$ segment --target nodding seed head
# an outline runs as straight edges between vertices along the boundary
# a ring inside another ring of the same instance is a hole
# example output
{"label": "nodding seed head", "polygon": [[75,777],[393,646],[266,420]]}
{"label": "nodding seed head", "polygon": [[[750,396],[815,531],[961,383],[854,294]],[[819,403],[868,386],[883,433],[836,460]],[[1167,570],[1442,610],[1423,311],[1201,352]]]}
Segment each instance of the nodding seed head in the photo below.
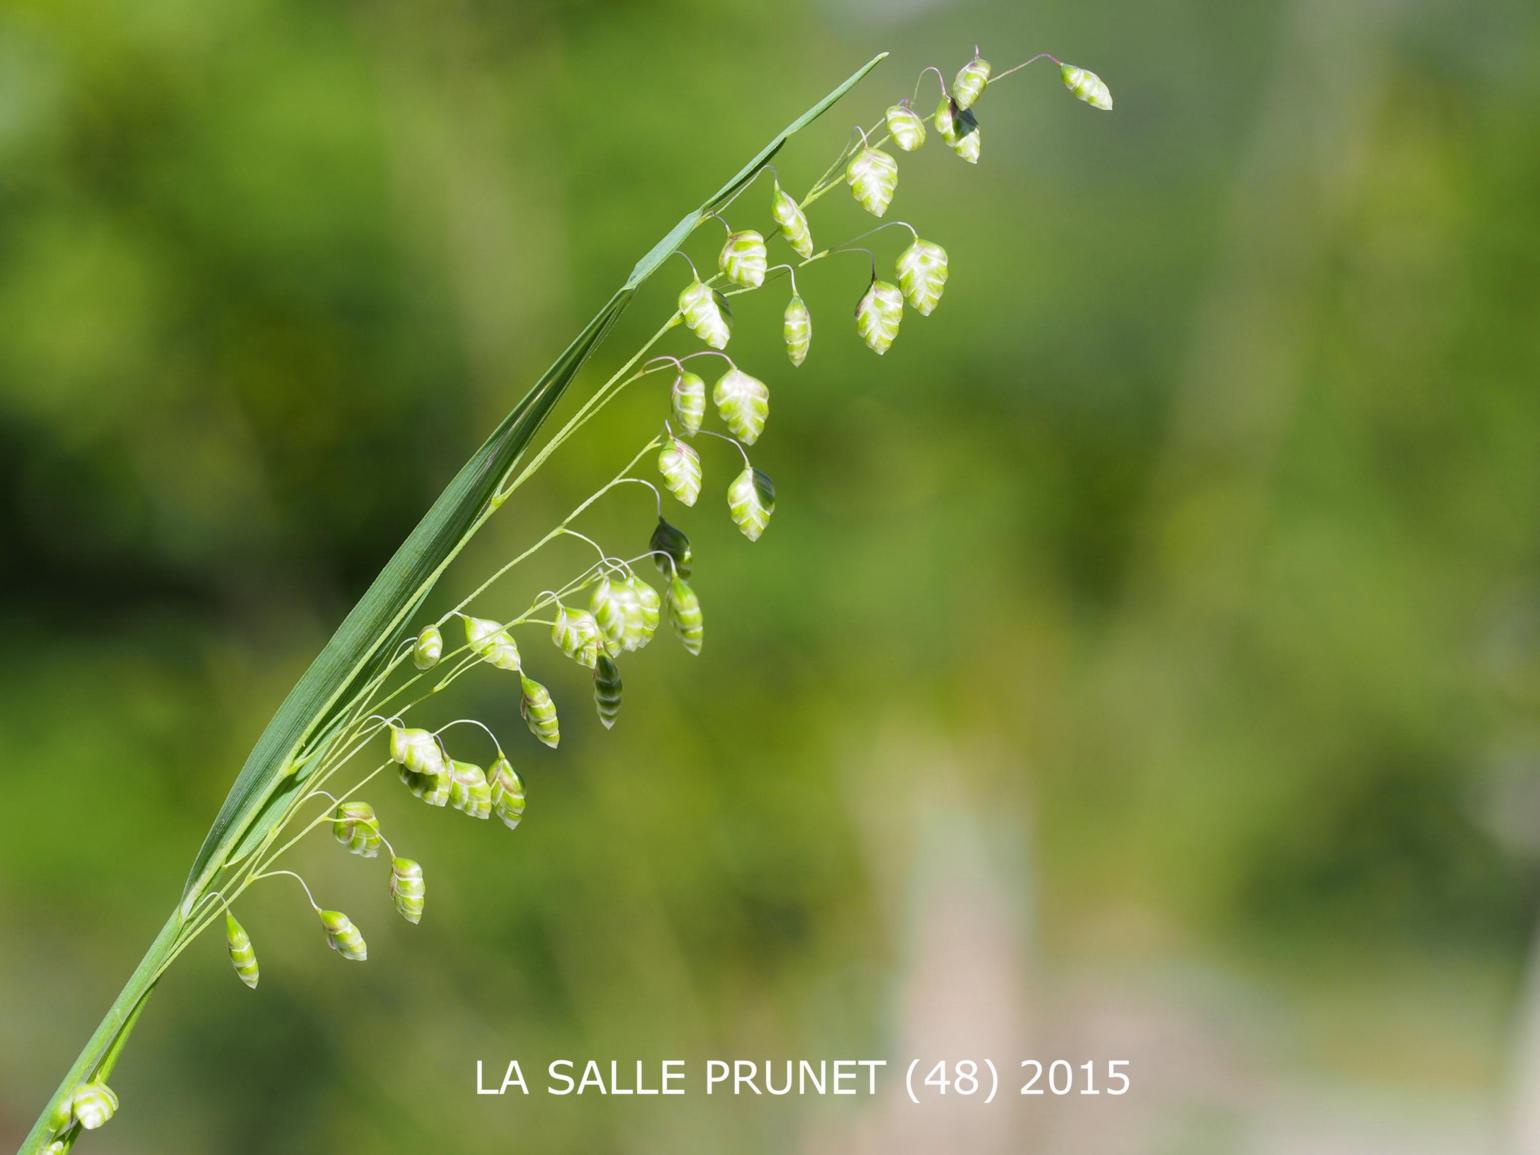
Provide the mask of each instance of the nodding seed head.
{"label": "nodding seed head", "polygon": [[443,650],[443,637],[438,627],[430,624],[421,631],[413,647],[412,658],[415,668],[421,671],[429,670],[436,665],[441,658]]}
{"label": "nodding seed head", "polygon": [[226,926],[227,932],[227,946],[232,965],[239,979],[250,989],[257,989],[260,973],[253,946],[248,934],[231,913],[227,912]]}

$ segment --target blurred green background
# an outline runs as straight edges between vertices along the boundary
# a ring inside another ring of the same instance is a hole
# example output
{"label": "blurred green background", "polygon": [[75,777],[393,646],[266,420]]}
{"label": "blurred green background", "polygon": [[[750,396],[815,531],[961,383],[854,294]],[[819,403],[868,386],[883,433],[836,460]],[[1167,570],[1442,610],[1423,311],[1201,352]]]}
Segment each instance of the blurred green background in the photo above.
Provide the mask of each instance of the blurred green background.
{"label": "blurred green background", "polygon": [[[317,835],[296,858],[314,886],[365,928],[371,962],[344,965],[285,883],[242,902],[264,971],[255,996],[235,983],[217,937],[196,944],[161,986],[114,1079],[124,1111],[85,1151],[419,1151],[1540,1152],[1540,979],[1533,971],[1540,790],[1540,10],[1527,3],[1106,3],[582,4],[14,3],[0,7],[0,443],[4,600],[0,727],[8,752],[0,820],[0,1142],[19,1138],[162,920],[232,776],[281,696],[448,477],[660,235],[795,115],[880,48],[894,56],[777,160],[787,186],[805,190],[859,121],[870,123],[933,62],[950,76],[979,42],[998,70],[1044,48],[1101,73],[1118,101],[1112,116],[1088,111],[1039,64],[983,98],[983,163],[963,166],[934,140],[902,164],[893,210],[951,253],[947,298],[878,361],[852,332],[861,258],[822,261],[801,279],[815,318],[812,357],[794,372],[777,346],[781,285],[742,301],[733,353],[772,387],[771,422],[754,455],[780,489],[775,522],[751,547],[725,517],[732,450],[705,443],[706,495],[677,519],[694,537],[708,644],[692,661],[667,637],[626,665],[627,703],[612,734],[593,719],[586,677],[531,632],[524,646],[564,712],[559,755],[527,740],[505,676],[473,677],[434,716],[474,713],[500,730],[529,781],[530,811],[518,832],[421,807],[392,781],[372,792],[388,833],[427,867],[428,916],[415,930],[391,914],[379,872]],[[562,1058],[1129,1058],[1131,1096],[908,1105],[894,1083],[879,1099],[476,1099],[473,1062]],[[466,591],[610,475],[657,426],[667,380],[639,385],[523,490],[449,576],[442,594]],[[671,262],[573,388],[584,397],[670,309],[684,266]],[[581,523],[617,553],[644,549],[652,499],[627,487]],[[580,543],[551,549],[483,604],[496,617],[588,561]],[[826,243],[870,224],[841,191],[811,213]],[[765,183],[734,207],[735,225],[768,227]],[[708,264],[720,239],[708,226],[689,249]],[[886,264],[906,241],[890,229],[873,240]]]}

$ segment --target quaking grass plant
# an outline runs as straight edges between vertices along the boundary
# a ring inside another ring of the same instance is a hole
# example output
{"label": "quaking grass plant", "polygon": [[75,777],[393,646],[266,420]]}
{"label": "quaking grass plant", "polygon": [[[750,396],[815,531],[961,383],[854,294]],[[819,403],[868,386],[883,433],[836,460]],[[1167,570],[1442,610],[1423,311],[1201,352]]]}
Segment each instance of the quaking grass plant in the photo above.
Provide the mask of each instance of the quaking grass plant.
{"label": "quaking grass plant", "polygon": [[[947,253],[898,219],[829,247],[817,245],[807,210],[844,184],[862,207],[880,219],[894,201],[900,169],[885,145],[913,154],[933,129],[948,149],[972,165],[981,159],[982,131],[974,110],[989,88],[1040,59],[1053,61],[1067,90],[1094,108],[1111,110],[1112,98],[1098,76],[1043,53],[995,75],[976,49],[949,86],[939,68],[922,70],[913,96],[897,101],[874,127],[858,126],[832,163],[800,199],[784,189],[770,161],[788,140],[847,94],[886,54],[875,57],[790,124],[701,206],[689,213],[642,258],[625,282],[454,477],[289,694],[253,748],[200,848],[174,909],[28,1135],[20,1151],[58,1155],[114,1117],[119,1099],[107,1083],[148,998],[167,970],[206,929],[222,925],[234,975],[250,989],[260,984],[259,958],[232,907],[250,886],[279,878],[302,894],[327,945],[345,959],[363,961],[369,953],[363,933],[347,914],[324,907],[303,877],[280,865],[285,853],[322,826],[353,856],[384,861],[382,885],[398,915],[416,925],[423,915],[427,889],[422,865],[399,852],[363,791],[389,770],[422,802],[517,828],[526,810],[525,782],[491,727],[476,719],[422,722],[437,698],[464,675],[487,667],[518,679],[521,717],[535,739],[554,749],[561,738],[557,709],[548,691],[528,670],[515,631],[544,628],[561,655],[593,671],[595,710],[606,729],[615,723],[623,701],[621,659],[647,646],[665,614],[684,649],[698,655],[705,635],[701,603],[689,584],[694,560],[688,535],[665,518],[661,490],[640,472],[649,458],[672,499],[692,510],[704,490],[701,437],[730,444],[726,510],[747,539],[758,541],[775,513],[775,486],[749,456],[769,417],[769,387],[726,353],[733,331],[732,297],[761,290],[782,272],[790,290],[782,323],[786,353],[793,368],[808,360],[813,318],[796,285],[796,272],[837,253],[864,252],[871,267],[855,305],[855,331],[872,352],[884,354],[898,336],[907,308],[929,317],[942,298],[949,271]],[[551,456],[629,386],[650,378],[672,379],[661,427],[610,480],[438,619],[412,627],[432,589],[473,536],[531,480]],[[535,447],[544,421],[639,289],[674,255],[691,271],[674,313],[589,396],[560,428]],[[647,486],[656,494],[658,518],[645,551],[616,557],[574,526],[597,501],[627,483]],[[510,617],[494,593],[525,560],[565,536],[590,543],[598,556],[559,589],[542,591]],[[681,247],[702,225],[726,230],[716,272],[704,279]],[[854,243],[893,226],[911,234],[889,280],[880,278],[877,253]],[[727,219],[767,170],[772,176],[765,232]],[[922,116],[915,106],[921,85],[933,72],[942,91],[936,111]],[[681,327],[707,348],[653,353]],[[707,428],[707,370],[717,374],[708,396],[726,433]],[[641,574],[649,561],[661,575],[662,595]],[[477,747],[493,754],[486,768],[468,758]]]}

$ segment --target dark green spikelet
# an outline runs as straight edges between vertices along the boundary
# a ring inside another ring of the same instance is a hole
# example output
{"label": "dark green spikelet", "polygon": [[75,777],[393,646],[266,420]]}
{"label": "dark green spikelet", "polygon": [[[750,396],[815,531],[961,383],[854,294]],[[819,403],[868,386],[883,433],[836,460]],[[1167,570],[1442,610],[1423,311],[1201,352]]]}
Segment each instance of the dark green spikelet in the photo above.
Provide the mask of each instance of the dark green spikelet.
{"label": "dark green spikelet", "polygon": [[676,576],[669,585],[665,600],[668,617],[687,652],[693,655],[699,655],[702,649],[704,632],[703,616],[698,596],[681,577]]}
{"label": "dark green spikelet", "polygon": [[556,748],[559,743],[559,725],[556,708],[546,687],[521,673],[521,713],[530,731],[539,741],[552,748]]}
{"label": "dark green spikelet", "polygon": [[618,716],[622,699],[623,682],[618,664],[608,655],[600,653],[594,671],[594,694],[597,713],[602,724],[608,729],[613,727]]}
{"label": "dark green spikelet", "polygon": [[684,532],[660,517],[649,543],[649,548],[653,555],[653,559],[660,573],[667,577],[677,574],[687,578],[691,575],[693,555],[690,540]]}

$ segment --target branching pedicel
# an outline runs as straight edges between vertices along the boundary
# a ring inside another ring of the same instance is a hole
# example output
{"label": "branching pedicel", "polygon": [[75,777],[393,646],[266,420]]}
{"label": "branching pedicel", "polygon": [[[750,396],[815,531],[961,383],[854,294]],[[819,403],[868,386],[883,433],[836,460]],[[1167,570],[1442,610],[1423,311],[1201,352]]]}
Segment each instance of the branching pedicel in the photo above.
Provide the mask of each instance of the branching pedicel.
{"label": "branching pedicel", "polygon": [[[936,310],[948,279],[948,254],[904,221],[892,221],[832,247],[817,249],[806,210],[843,182],[866,211],[883,218],[895,197],[900,169],[884,144],[915,153],[926,142],[928,121],[953,152],[972,164],[980,159],[981,133],[974,110],[992,82],[990,65],[976,51],[947,88],[942,72],[932,69],[943,92],[935,113],[921,118],[908,97],[888,108],[877,128],[855,127],[851,141],[800,201],[786,192],[768,161],[780,140],[758,158],[718,204],[682,221],[656,258],[677,254],[690,266],[691,279],[678,296],[678,310],[548,441],[521,472],[508,469],[444,562],[567,440],[629,385],[658,374],[672,374],[663,426],[615,476],[542,538],[498,569],[457,606],[397,646],[337,704],[316,717],[264,805],[270,811],[190,883],[188,896],[132,981],[94,1039],[72,1073],[22,1149],[56,1155],[114,1116],[119,1100],[106,1081],[155,981],[202,931],[222,917],[232,969],[249,989],[258,987],[259,967],[251,939],[230,908],[257,881],[285,876],[299,885],[328,946],[347,960],[364,961],[369,951],[362,932],[346,914],[321,907],[304,878],[276,864],[301,838],[325,823],[348,853],[367,860],[388,852],[387,890],[398,915],[415,925],[423,916],[427,888],[421,864],[397,854],[362,791],[391,766],[412,797],[516,829],[526,812],[525,784],[490,727],[474,719],[458,719],[432,729],[404,721],[469,671],[484,665],[518,677],[520,715],[536,740],[555,749],[561,740],[557,709],[548,690],[528,672],[514,632],[530,626],[546,627],[557,652],[593,672],[595,708],[605,728],[615,725],[622,703],[621,657],[647,646],[665,614],[687,653],[700,654],[704,637],[703,608],[689,583],[694,561],[688,536],[664,517],[662,492],[632,471],[652,454],[665,490],[684,507],[695,507],[706,475],[694,437],[728,441],[741,465],[726,487],[727,512],[750,542],[763,535],[775,510],[775,486],[748,456],[769,416],[770,389],[726,353],[733,332],[730,297],[759,290],[782,271],[790,285],[782,330],[789,362],[798,368],[809,358],[813,318],[796,285],[796,271],[836,253],[867,253],[871,272],[855,308],[855,330],[873,352],[884,354],[899,335],[906,304],[923,317]],[[619,558],[573,526],[598,499],[628,483],[646,486],[656,498],[657,521],[645,552]],[[486,607],[493,586],[542,548],[568,536],[588,544],[598,557],[559,589],[543,591],[511,618]],[[724,215],[768,167],[772,173],[769,233],[734,227]],[[677,245],[709,218],[727,231],[716,274],[705,280]],[[992,78],[994,83],[1041,58],[1054,61],[1069,92],[1097,109],[1113,107],[1107,88],[1096,75],[1041,54]],[[879,278],[877,254],[853,243],[891,227],[907,228],[912,242],[895,259],[896,284]],[[474,726],[492,749],[489,768],[452,755],[445,735],[459,726]],[[708,349],[642,358],[681,323]],[[327,789],[379,743],[385,758],[335,794]],[[707,429],[704,359],[722,362],[709,395],[727,434]],[[662,597],[634,568],[650,557],[665,581]],[[865,68],[784,134],[790,134],[849,89]],[[773,265],[770,244],[778,238],[790,250],[787,259]],[[444,632],[457,626],[465,640],[448,649]]]}

